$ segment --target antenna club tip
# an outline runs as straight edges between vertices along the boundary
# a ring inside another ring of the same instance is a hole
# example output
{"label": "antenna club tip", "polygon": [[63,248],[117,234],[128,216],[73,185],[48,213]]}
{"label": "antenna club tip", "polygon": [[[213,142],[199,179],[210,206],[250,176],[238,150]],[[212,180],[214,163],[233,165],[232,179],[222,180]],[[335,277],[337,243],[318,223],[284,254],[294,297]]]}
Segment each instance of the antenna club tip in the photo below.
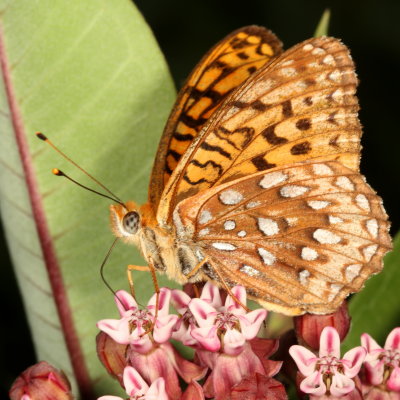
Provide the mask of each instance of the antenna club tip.
{"label": "antenna club tip", "polygon": [[38,138],[44,141],[48,140],[46,136],[42,133],[41,132],[37,132],[36,135]]}
{"label": "antenna club tip", "polygon": [[53,168],[52,171],[53,174],[57,176],[64,176],[64,173],[60,170],[56,168]]}

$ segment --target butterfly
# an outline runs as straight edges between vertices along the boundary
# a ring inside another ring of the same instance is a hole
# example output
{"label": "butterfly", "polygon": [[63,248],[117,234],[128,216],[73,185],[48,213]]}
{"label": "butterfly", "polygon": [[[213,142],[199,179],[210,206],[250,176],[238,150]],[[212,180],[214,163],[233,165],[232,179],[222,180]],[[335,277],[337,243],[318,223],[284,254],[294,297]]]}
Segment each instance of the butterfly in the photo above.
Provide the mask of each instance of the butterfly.
{"label": "butterfly", "polygon": [[289,315],[299,315],[306,312],[320,314],[333,312],[350,293],[359,291],[367,278],[381,270],[383,256],[391,247],[388,218],[379,198],[359,172],[361,126],[357,116],[358,101],[355,95],[357,81],[354,65],[348,50],[339,40],[329,37],[321,37],[310,39],[283,52],[281,43],[273,33],[262,27],[248,26],[231,33],[211,49],[195,68],[180,92],[160,141],[152,172],[147,203],[139,207],[132,201],[110,206],[113,233],[126,242],[136,244],[145,258],[154,268],[180,283],[205,281],[210,280],[222,287],[228,288],[239,284],[245,287],[248,295],[267,309]]}

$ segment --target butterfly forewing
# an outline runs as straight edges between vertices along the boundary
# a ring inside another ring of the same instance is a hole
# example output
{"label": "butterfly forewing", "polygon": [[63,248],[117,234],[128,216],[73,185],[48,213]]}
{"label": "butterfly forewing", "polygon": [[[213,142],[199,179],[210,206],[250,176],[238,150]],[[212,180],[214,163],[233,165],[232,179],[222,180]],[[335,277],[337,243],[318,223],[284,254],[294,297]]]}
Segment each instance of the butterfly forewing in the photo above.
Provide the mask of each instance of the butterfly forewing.
{"label": "butterfly forewing", "polygon": [[222,107],[216,111],[204,129],[182,158],[166,188],[158,215],[160,221],[165,222],[170,218],[173,208],[180,200],[221,183],[273,167],[309,160],[338,160],[351,169],[358,170],[361,128],[357,117],[358,103],[354,95],[357,83],[353,64],[347,48],[337,39],[322,37],[308,40],[283,53],[253,75],[229,97]]}
{"label": "butterfly forewing", "polygon": [[282,52],[281,44],[274,34],[262,27],[248,26],[233,32],[221,41],[207,53],[194,70],[183,87],[179,95],[174,108],[169,118],[161,140],[152,173],[152,183],[149,194],[150,201],[156,208],[165,185],[183,154],[200,131],[210,116],[232,91],[245,81],[256,71],[268,62],[275,56]]}
{"label": "butterfly forewing", "polygon": [[382,257],[390,247],[387,218],[380,199],[366,183],[360,174],[334,161],[322,163],[303,163],[259,173],[224,184],[182,201],[177,207],[175,212],[194,244],[202,249],[203,256],[208,259],[208,267],[203,270],[209,278],[230,285],[241,284],[245,286],[249,294],[270,309],[290,314],[333,312],[348,294],[359,290],[368,277],[382,268]]}

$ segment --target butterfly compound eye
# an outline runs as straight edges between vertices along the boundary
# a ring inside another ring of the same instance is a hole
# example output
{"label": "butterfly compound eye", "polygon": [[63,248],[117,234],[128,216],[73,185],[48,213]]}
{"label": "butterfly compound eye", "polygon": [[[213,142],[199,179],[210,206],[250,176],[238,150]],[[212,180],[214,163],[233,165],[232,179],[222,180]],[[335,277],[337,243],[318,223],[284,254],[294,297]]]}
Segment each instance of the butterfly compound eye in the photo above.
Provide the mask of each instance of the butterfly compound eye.
{"label": "butterfly compound eye", "polygon": [[131,234],[135,234],[136,233],[138,229],[139,219],[139,215],[138,213],[134,211],[129,211],[123,218],[123,227],[127,233]]}

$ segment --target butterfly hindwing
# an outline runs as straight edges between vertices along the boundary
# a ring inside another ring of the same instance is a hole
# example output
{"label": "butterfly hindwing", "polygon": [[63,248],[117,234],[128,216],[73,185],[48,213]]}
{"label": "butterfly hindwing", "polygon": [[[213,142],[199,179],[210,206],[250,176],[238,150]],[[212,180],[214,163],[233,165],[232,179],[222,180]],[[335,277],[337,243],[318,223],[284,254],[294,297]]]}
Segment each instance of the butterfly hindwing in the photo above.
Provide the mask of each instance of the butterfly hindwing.
{"label": "butterfly hindwing", "polygon": [[361,127],[357,117],[358,103],[355,93],[357,82],[353,63],[347,48],[337,39],[325,37],[311,39],[295,46],[276,58],[253,75],[229,97],[222,107],[215,112],[201,133],[184,155],[165,189],[158,213],[158,219],[163,223],[168,221],[175,206],[183,199],[209,188],[234,179],[277,166],[310,160],[338,160],[351,169],[358,170],[360,145]]}
{"label": "butterfly hindwing", "polygon": [[253,174],[202,192],[179,203],[175,211],[175,221],[179,220],[196,247],[201,248],[202,256],[208,259],[208,268],[203,269],[208,278],[221,282],[221,277],[227,285],[243,284],[251,296],[269,309],[295,315],[306,312],[319,313],[333,312],[348,294],[359,290],[370,275],[382,269],[382,257],[390,247],[387,217],[379,198],[360,174],[334,161],[328,161],[323,163],[300,163]]}
{"label": "butterfly hindwing", "polygon": [[195,68],[180,92],[178,98],[169,118],[162,137],[160,143],[153,169],[149,194],[150,203],[156,208],[165,185],[179,161],[181,157],[212,114],[223,102],[230,93],[250,77],[253,73],[282,52],[282,47],[280,42],[273,33],[263,27],[253,26],[248,26],[233,32],[223,39],[207,53]]}

